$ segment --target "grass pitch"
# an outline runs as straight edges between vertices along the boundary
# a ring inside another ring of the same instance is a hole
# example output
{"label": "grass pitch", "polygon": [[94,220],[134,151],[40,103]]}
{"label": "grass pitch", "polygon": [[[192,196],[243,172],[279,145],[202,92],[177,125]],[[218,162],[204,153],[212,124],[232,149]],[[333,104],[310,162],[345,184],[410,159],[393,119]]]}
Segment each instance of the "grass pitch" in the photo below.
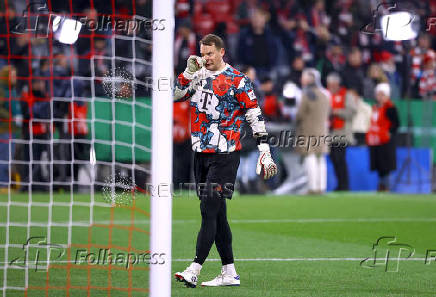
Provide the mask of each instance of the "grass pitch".
{"label": "grass pitch", "polygon": [[[228,202],[228,216],[231,224],[236,268],[241,277],[241,287],[187,289],[180,283],[173,281],[172,296],[179,297],[227,297],[338,296],[436,296],[436,196],[426,196],[359,193],[344,193],[321,196],[236,196]],[[54,194],[52,201],[67,204],[50,208],[37,203],[50,201],[47,194],[33,194],[30,211],[25,205],[10,206],[9,222],[19,223],[9,227],[9,242],[18,246],[9,248],[7,260],[4,248],[0,248],[0,262],[5,263],[17,258],[14,269],[7,269],[7,287],[23,287],[27,276],[29,287],[27,291],[8,289],[5,296],[147,296],[148,278],[147,264],[138,261],[126,269],[126,258],[121,256],[118,262],[111,265],[103,263],[88,265],[82,261],[74,264],[78,254],[84,256],[89,251],[98,255],[99,250],[111,247],[111,252],[125,255],[131,252],[139,253],[148,249],[149,217],[143,212],[149,210],[149,198],[139,195],[136,200],[136,211],[126,208],[95,207],[92,216],[95,224],[91,229],[87,225],[91,215],[88,207],[75,204],[89,201],[89,195],[74,195],[72,211],[68,211],[71,195]],[[196,239],[200,224],[199,199],[178,194],[173,200],[173,272],[184,270],[194,256]],[[23,262],[24,256],[22,245],[31,236],[49,238],[49,243],[55,245],[68,242],[68,222],[70,218],[84,226],[71,227],[71,242],[75,245],[58,257],[54,245],[51,259],[56,259],[48,271],[42,266],[46,248],[29,248],[27,265],[31,267],[26,275]],[[207,261],[204,265],[198,282],[212,279],[219,273],[221,264],[214,245]],[[7,209],[3,204],[0,208],[0,244],[5,244]],[[28,195],[12,194],[11,201],[28,203]],[[5,268],[0,270],[0,287],[4,286]],[[34,267],[36,254],[39,259],[37,272]],[[48,220],[60,226],[46,227]],[[0,201],[7,201],[7,196],[0,196]],[[104,202],[98,194],[94,200]],[[31,227],[20,226],[31,221]],[[381,236],[378,246],[373,247]],[[374,251],[378,252],[374,262]]]}

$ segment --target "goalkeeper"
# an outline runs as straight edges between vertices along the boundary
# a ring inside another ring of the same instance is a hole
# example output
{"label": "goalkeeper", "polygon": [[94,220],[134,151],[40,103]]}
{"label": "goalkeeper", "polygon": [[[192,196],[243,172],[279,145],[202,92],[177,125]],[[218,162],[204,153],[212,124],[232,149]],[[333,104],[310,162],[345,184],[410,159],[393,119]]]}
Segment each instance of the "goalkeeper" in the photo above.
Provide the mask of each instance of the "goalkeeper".
{"label": "goalkeeper", "polygon": [[267,134],[263,117],[253,90],[252,84],[248,77],[223,61],[225,52],[223,40],[218,36],[209,33],[200,42],[200,50],[202,57],[194,56],[189,57],[185,71],[178,76],[174,92],[175,102],[179,102],[190,99],[191,129],[191,139],[194,152],[194,172],[202,219],[201,227],[197,238],[196,255],[192,264],[182,272],[177,272],[175,276],[176,280],[184,282],[187,287],[196,287],[201,268],[207,257],[214,241],[222,262],[222,272],[213,280],[206,282],[202,282],[201,286],[240,286],[240,279],[235,270],[232,246],[232,234],[227,219],[226,198],[231,199],[240,159],[240,125],[245,120],[249,123],[253,131],[253,135],[258,141],[259,155],[256,171],[258,175],[262,173],[265,180],[277,174],[277,167],[270,155],[269,145],[265,141]]}

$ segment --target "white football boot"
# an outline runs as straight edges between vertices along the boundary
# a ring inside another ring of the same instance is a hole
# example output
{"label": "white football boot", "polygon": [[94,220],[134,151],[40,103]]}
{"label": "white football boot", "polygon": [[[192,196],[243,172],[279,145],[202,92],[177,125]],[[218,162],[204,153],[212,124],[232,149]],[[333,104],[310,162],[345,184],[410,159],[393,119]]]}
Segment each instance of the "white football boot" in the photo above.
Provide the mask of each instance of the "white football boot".
{"label": "white football boot", "polygon": [[176,272],[174,276],[176,280],[180,282],[184,282],[186,287],[195,288],[197,284],[198,277],[202,266],[200,264],[196,263],[190,263],[192,264],[188,267],[182,272]]}
{"label": "white football boot", "polygon": [[201,286],[208,287],[229,286],[240,286],[240,276],[235,273],[228,272],[225,266],[223,266],[221,270],[221,275],[220,273],[217,277],[210,281],[204,282],[201,283]]}

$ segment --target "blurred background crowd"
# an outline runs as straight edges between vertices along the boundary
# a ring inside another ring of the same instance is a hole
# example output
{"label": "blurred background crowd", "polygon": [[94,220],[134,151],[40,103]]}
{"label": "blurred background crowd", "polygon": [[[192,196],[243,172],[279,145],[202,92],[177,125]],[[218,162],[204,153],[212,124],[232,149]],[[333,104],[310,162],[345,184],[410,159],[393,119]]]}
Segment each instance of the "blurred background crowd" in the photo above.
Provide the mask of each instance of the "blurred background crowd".
{"label": "blurred background crowd", "polygon": [[[397,9],[410,11],[419,16],[419,34],[417,39],[409,41],[385,41],[380,34],[368,34],[365,29],[374,33],[374,15],[386,14],[393,3],[385,1],[338,0],[316,0],[312,1],[282,0],[193,1],[181,0],[176,5],[175,74],[182,73],[186,65],[186,59],[191,55],[199,53],[198,40],[206,34],[213,33],[222,37],[226,43],[225,61],[247,74],[253,82],[259,103],[267,119],[268,132],[279,137],[283,131],[298,131],[297,115],[302,97],[301,77],[304,70],[310,68],[318,69],[322,87],[328,90],[331,111],[327,123],[331,135],[346,135],[346,146],[367,146],[366,135],[371,125],[372,105],[376,103],[375,89],[378,84],[385,83],[389,85],[389,98],[396,102],[411,98],[422,101],[434,100],[436,82],[434,77],[435,67],[436,29],[427,30],[429,17],[436,14],[436,1],[396,1]],[[243,134],[243,154],[238,174],[239,188],[242,193],[261,193],[267,191],[279,194],[306,191],[311,179],[307,169],[307,154],[300,154],[293,148],[272,148],[273,157],[279,161],[279,176],[265,183],[254,174],[258,151],[247,127]],[[348,173],[344,148],[332,145],[326,151],[330,155],[337,181],[336,190],[349,190]],[[392,187],[387,180],[390,172],[396,169],[396,158],[392,155],[379,176],[378,190],[388,190]],[[175,183],[189,180],[189,161],[175,158]],[[175,156],[180,156],[181,151],[189,151],[189,133],[175,135]],[[392,120],[393,144],[407,145],[407,135],[397,138],[396,132],[400,125],[407,126],[408,122],[400,123],[397,111]],[[181,105],[176,103],[174,115],[177,131],[189,131]],[[307,124],[316,131],[319,119]],[[372,160],[368,166],[373,169],[377,168]],[[341,120],[346,120],[342,127]],[[311,117],[307,114],[300,117]]]}
{"label": "blurred background crowd", "polygon": [[[427,30],[429,16],[436,16],[436,1],[428,0],[397,1],[397,8],[408,10],[419,16],[420,28],[418,38],[410,41],[385,41],[380,34],[362,33],[362,28],[377,33],[372,26],[374,11],[387,13],[390,5],[381,0],[177,0],[175,4],[176,15],[174,49],[174,66],[175,76],[184,71],[189,55],[199,54],[199,41],[205,34],[214,33],[223,38],[226,44],[225,61],[247,74],[253,82],[259,103],[269,124],[268,129],[271,134],[295,128],[298,109],[302,97],[301,75],[306,68],[318,69],[322,87],[328,90],[331,98],[337,96],[352,101],[354,112],[347,125],[348,145],[366,145],[365,138],[371,119],[371,103],[376,100],[375,88],[379,83],[389,84],[389,94],[394,103],[409,98],[425,101],[434,100],[436,86],[435,71],[436,26]],[[86,79],[75,80],[71,77],[103,77],[111,67],[111,60],[96,58],[90,63],[91,57],[110,56],[113,52],[120,57],[131,57],[133,48],[137,59],[151,62],[151,45],[147,43],[133,43],[121,39],[113,43],[109,41],[112,31],[83,29],[75,46],[67,46],[28,34],[10,34],[29,4],[25,1],[0,1],[2,14],[0,20],[0,95],[2,99],[0,106],[0,151],[2,161],[15,156],[14,178],[32,183],[41,190],[47,189],[48,171],[52,170],[60,186],[70,184],[72,179],[77,180],[81,166],[88,163],[90,130],[86,123],[88,113],[87,98],[106,95],[100,79],[96,79],[94,89]],[[239,174],[239,187],[242,193],[261,193],[267,191],[286,190],[285,184],[297,178],[290,170],[299,162],[279,149],[273,149],[274,158],[281,164],[281,174],[266,184],[255,175],[256,145],[249,136],[243,138],[244,151]],[[50,1],[49,11],[81,16],[96,20],[102,15],[126,16],[136,14],[152,19],[151,0],[115,0],[110,2],[99,0],[76,0],[72,1]],[[192,182],[188,103],[174,104],[174,157],[174,184]],[[122,62],[115,66],[124,66],[140,80],[151,76],[151,66],[145,63],[134,63],[135,70]],[[0,166],[0,187],[5,187],[9,178],[8,164],[4,162]],[[147,97],[151,95],[151,88],[137,88],[134,95]],[[48,141],[54,134],[61,140],[54,151]],[[142,30],[136,35],[150,41],[152,30]],[[338,168],[343,168],[344,152],[334,152],[339,157]],[[46,160],[60,160],[54,168],[48,168]],[[347,190],[347,185],[338,185],[337,190]],[[335,174],[339,177],[345,173],[339,169]],[[34,166],[28,167],[28,160],[34,160]],[[12,138],[18,139],[11,145],[7,142]],[[32,138],[32,147],[24,140]],[[334,119],[330,114],[330,129]],[[70,167],[71,160],[75,160],[75,166]]]}

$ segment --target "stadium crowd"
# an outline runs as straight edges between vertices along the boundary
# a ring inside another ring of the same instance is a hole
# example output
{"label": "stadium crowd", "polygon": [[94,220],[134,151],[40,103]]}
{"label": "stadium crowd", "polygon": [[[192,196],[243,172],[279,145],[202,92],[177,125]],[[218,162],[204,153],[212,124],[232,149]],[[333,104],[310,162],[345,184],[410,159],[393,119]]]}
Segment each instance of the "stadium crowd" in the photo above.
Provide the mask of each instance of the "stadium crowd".
{"label": "stadium crowd", "polygon": [[[393,101],[407,97],[425,100],[433,96],[436,88],[435,69],[436,27],[426,31],[428,16],[436,16],[436,2],[419,0],[399,1],[398,6],[416,12],[420,17],[421,30],[417,39],[405,42],[384,41],[380,34],[364,34],[360,29],[372,27],[373,13],[376,9],[387,11],[389,7],[378,0],[209,0],[176,0],[176,27],[174,47],[174,68],[176,76],[184,70],[188,56],[200,53],[198,41],[206,34],[214,33],[223,38],[226,44],[225,61],[247,74],[253,82],[258,100],[267,119],[271,124],[290,123],[294,128],[301,97],[301,76],[305,69],[312,68],[319,70],[322,87],[346,101],[352,100],[353,117],[347,120],[347,144],[365,145],[365,135],[370,126],[371,108],[364,100],[376,100],[375,88],[381,83],[388,83],[390,96]],[[99,32],[89,31],[85,28],[75,46],[65,46],[26,34],[19,34],[0,39],[0,95],[2,99],[0,106],[0,154],[3,161],[0,165],[0,187],[6,187],[10,172],[8,162],[10,156],[22,161],[15,164],[16,178],[33,183],[37,189],[47,190],[48,171],[53,170],[60,185],[70,183],[68,178],[77,180],[81,161],[89,160],[89,130],[86,124],[87,107],[86,100],[79,99],[91,97],[91,87],[82,81],[71,80],[72,76],[90,77],[93,70],[95,76],[102,76],[110,67],[108,60],[96,60],[95,69],[90,69],[90,57],[109,55],[112,50],[109,41],[111,31]],[[50,1],[54,12],[78,13],[94,20],[101,14],[137,14],[152,19],[151,0],[136,0],[134,10],[130,0],[115,0],[116,12],[102,0],[77,0],[73,1]],[[285,183],[290,169],[282,161],[281,174],[265,184],[255,176],[255,146],[249,137],[244,137],[239,179],[241,192],[246,193],[277,189]],[[190,156],[191,151],[187,103],[174,104],[174,155]],[[5,34],[26,9],[26,1],[9,2],[8,14],[1,14],[0,32]],[[189,158],[174,158],[174,184],[192,181]],[[137,58],[150,61],[152,47],[137,43],[136,48]],[[345,176],[343,160],[344,152],[332,149],[332,156],[339,156],[337,176]],[[54,130],[62,140],[52,153],[46,140],[52,136]],[[114,51],[119,57],[131,49],[131,43],[118,42]],[[138,64],[135,72],[138,79],[151,75],[151,68]],[[101,81],[96,83],[95,96],[105,96]],[[137,91],[136,96],[149,96],[151,89]],[[53,169],[45,165],[50,158],[58,160]],[[346,190],[348,186],[345,178],[337,190]],[[67,167],[72,159],[79,160],[74,168]],[[74,90],[74,104],[58,98],[71,98]],[[279,160],[281,151],[273,148],[272,153]],[[151,32],[140,32],[146,40],[151,38]],[[26,165],[29,160],[35,161],[31,169]],[[8,142],[12,138],[19,139],[10,146]],[[334,121],[331,115],[329,122],[332,130]],[[54,104],[50,104],[51,98],[57,98]],[[28,144],[29,138],[33,139],[31,148]],[[74,141],[74,154],[70,148]]]}
{"label": "stadium crowd", "polygon": [[[330,129],[329,133],[346,136],[346,145],[367,145],[366,135],[370,128],[372,109],[367,102],[376,103],[376,87],[382,83],[384,87],[389,86],[388,95],[393,101],[408,98],[414,98],[422,100],[433,99],[436,86],[435,67],[436,30],[427,30],[428,16],[436,14],[436,3],[432,1],[399,1],[396,7],[412,11],[420,16],[420,33],[415,41],[385,41],[380,34],[370,34],[362,32],[373,22],[373,12],[386,13],[390,6],[382,1],[340,0],[332,1],[322,0],[308,1],[278,0],[198,1],[178,0],[176,6],[175,74],[183,72],[188,56],[198,54],[198,40],[207,33],[214,33],[223,38],[227,44],[225,60],[248,75],[254,84],[257,97],[270,126],[274,131],[274,123],[290,123],[292,128],[298,128],[297,113],[301,97],[301,76],[306,68],[316,68],[321,75],[322,88],[328,89],[332,112],[328,121]],[[256,161],[256,145],[250,137],[244,137],[240,169],[238,173],[239,188],[242,193],[257,193],[269,190],[283,194],[290,188],[287,184],[296,166],[295,159],[287,162],[285,150],[273,149],[272,153],[281,165],[281,174],[265,184],[258,179],[254,172]],[[338,181],[337,190],[349,190],[345,147],[332,145],[321,152],[329,152]],[[390,147],[388,161],[376,157],[371,149],[371,169],[378,171],[380,179],[378,190],[389,190],[388,180],[389,174],[395,168],[395,149]],[[186,166],[186,160],[174,163],[175,182],[188,181],[190,169]],[[178,131],[189,130],[189,123],[182,123],[186,115],[180,112],[180,103],[175,105],[174,119]],[[189,132],[184,137],[175,136],[175,152],[179,155],[181,149],[189,150]],[[389,146],[394,146],[396,131],[399,125],[398,114],[394,112],[390,131],[393,135]],[[307,124],[315,129],[316,123]],[[244,135],[250,135],[250,131],[245,131]]]}

